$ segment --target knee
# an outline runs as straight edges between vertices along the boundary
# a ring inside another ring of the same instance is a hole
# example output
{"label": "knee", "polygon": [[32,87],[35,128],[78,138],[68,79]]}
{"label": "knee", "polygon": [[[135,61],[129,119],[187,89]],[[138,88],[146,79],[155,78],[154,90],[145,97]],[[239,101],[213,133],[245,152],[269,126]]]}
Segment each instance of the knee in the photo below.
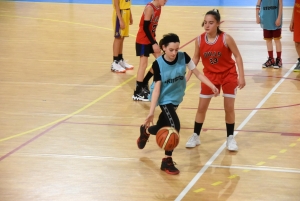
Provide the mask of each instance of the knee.
{"label": "knee", "polygon": [[225,109],[224,109],[226,114],[233,114],[234,112],[234,107],[225,107]]}
{"label": "knee", "polygon": [[299,48],[300,46],[300,42],[295,42],[296,49],[297,48]]}

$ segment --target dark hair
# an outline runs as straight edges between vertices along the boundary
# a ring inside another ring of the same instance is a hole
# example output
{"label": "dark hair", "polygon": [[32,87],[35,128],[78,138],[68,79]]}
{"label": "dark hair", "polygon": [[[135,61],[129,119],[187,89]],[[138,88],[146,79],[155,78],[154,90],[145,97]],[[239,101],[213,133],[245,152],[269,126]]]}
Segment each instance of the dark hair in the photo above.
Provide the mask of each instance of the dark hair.
{"label": "dark hair", "polygon": [[[205,14],[205,16],[208,15],[213,15],[215,19],[219,24],[221,20],[221,17],[218,9],[214,9],[209,11]],[[218,25],[217,30],[217,34],[221,34],[222,32],[219,27]],[[204,25],[204,21],[202,24],[202,28]]]}
{"label": "dark hair", "polygon": [[162,36],[164,37],[160,40],[159,45],[160,49],[163,50],[162,46],[163,46],[167,47],[169,43],[174,42],[174,43],[179,42],[180,44],[180,41],[178,35],[177,35],[173,33],[169,33]]}

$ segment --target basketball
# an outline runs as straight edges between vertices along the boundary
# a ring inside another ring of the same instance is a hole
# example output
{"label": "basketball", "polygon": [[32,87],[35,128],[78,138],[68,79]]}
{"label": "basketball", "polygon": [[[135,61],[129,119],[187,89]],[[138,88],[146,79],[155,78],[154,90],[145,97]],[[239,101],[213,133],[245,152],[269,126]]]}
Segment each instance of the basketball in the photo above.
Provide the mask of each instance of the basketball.
{"label": "basketball", "polygon": [[158,131],[156,135],[156,141],[159,147],[167,151],[170,151],[177,147],[177,146],[179,143],[180,136],[178,132],[177,132],[175,128],[171,127],[164,127],[159,130]]}

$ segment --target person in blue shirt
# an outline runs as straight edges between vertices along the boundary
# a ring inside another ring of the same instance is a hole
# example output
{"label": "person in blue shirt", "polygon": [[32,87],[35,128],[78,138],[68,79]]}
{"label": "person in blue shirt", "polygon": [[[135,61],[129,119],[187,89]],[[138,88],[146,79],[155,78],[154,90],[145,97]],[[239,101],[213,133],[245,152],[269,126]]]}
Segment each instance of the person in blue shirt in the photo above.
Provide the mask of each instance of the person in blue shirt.
{"label": "person in blue shirt", "polygon": [[[180,41],[178,36],[172,32],[163,36],[159,43],[159,47],[163,50],[164,54],[156,59],[153,63],[152,67],[154,74],[153,83],[150,88],[150,96],[151,104],[149,113],[144,123],[140,128],[140,135],[137,141],[138,148],[143,150],[148,140],[150,134],[155,135],[160,128],[167,126],[175,128],[179,134],[180,128],[180,122],[176,112],[178,105],[182,102],[186,87],[186,80],[185,76],[186,72],[186,67],[195,74],[197,78],[211,88],[215,96],[218,95],[219,91],[203,74],[199,72],[194,63],[186,52],[180,52],[179,49]],[[179,171],[174,165],[172,158],[172,151],[165,151],[165,156],[162,160],[161,166],[161,170],[165,171],[166,173],[175,175],[179,173]],[[158,118],[156,125],[153,125],[154,114],[155,108],[157,105],[161,108],[161,112]],[[153,126],[149,126],[151,122]]]}
{"label": "person in blue shirt", "polygon": [[[277,69],[282,67],[282,61],[281,57],[282,47],[280,39],[281,39],[282,15],[283,5],[282,0],[259,0],[257,1],[256,10],[256,22],[262,26],[263,30],[263,36],[266,41],[267,48],[268,52],[268,60],[264,63],[262,65],[263,68],[273,67]],[[273,53],[273,45],[272,40],[274,39],[275,44],[276,48],[277,56],[276,60],[274,60]]]}

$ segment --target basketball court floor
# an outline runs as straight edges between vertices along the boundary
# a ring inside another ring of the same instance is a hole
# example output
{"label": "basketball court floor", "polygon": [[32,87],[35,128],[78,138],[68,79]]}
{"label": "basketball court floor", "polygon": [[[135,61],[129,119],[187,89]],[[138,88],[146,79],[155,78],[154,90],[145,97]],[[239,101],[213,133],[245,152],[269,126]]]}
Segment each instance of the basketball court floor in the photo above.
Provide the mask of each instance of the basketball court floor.
{"label": "basketball court floor", "polygon": [[[141,150],[137,149],[136,141],[139,135],[139,127],[147,116],[150,104],[146,102],[134,102],[131,98],[135,85],[135,76],[138,68],[139,58],[135,56],[135,38],[140,17],[147,1],[133,2],[132,9],[134,23],[130,28],[130,37],[126,38],[124,44],[124,58],[136,68],[123,74],[116,74],[111,72],[113,34],[111,21],[112,13],[111,1],[77,1],[30,2],[20,1],[0,1],[0,104],[0,201],[158,201],[182,200],[187,201],[300,201],[300,74],[292,71],[298,59],[289,27],[293,0],[284,1],[282,40],[282,51],[283,67],[279,69],[262,69],[261,64],[267,60],[266,46],[260,26],[255,23],[255,1],[208,1],[202,4],[195,0],[190,2],[169,0],[163,9],[157,30],[158,41],[165,33],[173,32],[179,35],[181,42],[181,50],[192,56],[194,49],[193,39],[203,31],[201,25],[205,13],[212,8],[218,8],[224,21],[220,28],[235,39],[244,61],[246,80],[246,87],[238,92],[236,100],[236,139],[240,150],[234,154],[225,149],[226,133],[222,96],[212,99],[201,134],[201,145],[191,149],[185,148],[185,143],[192,133],[199,94],[199,81],[193,76],[188,83],[183,103],[178,107],[178,114],[181,121],[180,143],[173,153],[173,159],[176,163],[176,167],[181,171],[179,175],[169,175],[160,170],[161,160],[164,156],[164,151],[159,149],[155,141],[155,136],[151,136],[145,148]],[[156,121],[160,111],[158,107],[154,116]],[[150,56],[149,66],[155,59]],[[199,63],[198,67],[201,71],[203,66]]]}

